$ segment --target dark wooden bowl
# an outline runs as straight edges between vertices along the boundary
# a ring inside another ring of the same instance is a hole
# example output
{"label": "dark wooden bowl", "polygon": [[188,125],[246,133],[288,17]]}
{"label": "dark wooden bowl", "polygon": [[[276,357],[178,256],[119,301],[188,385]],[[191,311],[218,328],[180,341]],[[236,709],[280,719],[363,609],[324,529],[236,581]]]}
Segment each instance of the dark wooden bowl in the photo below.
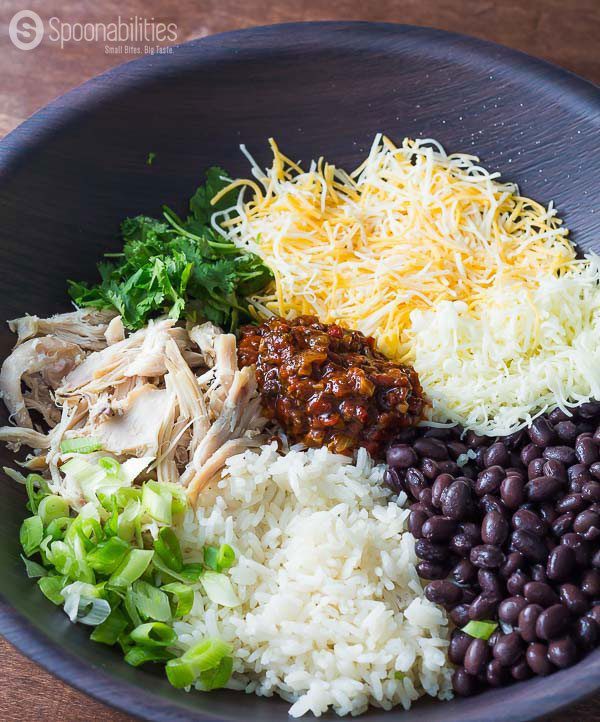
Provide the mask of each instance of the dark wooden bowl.
{"label": "dark wooden bowl", "polygon": [[[404,136],[434,136],[449,149],[473,152],[489,167],[520,183],[527,194],[545,203],[553,198],[581,248],[600,250],[600,212],[598,207],[600,92],[573,75],[517,52],[482,41],[425,28],[365,23],[304,23],[254,29],[220,35],[178,46],[172,55],[146,57],[97,77],[44,108],[0,143],[0,265],[2,272],[0,319],[28,313],[47,314],[68,308],[65,279],[95,276],[95,264],[102,252],[118,247],[117,224],[126,214],[157,213],[162,202],[181,208],[207,166],[217,163],[237,174],[249,170],[237,146],[245,142],[260,161],[268,162],[267,136],[274,135],[287,154],[306,161],[320,154],[350,167],[363,156],[377,130],[399,140]],[[33,659],[78,688],[121,709],[152,720],[286,720],[288,705],[277,698],[268,700],[236,693],[187,694],[172,689],[160,673],[128,667],[116,651],[88,641],[88,628],[71,625],[63,613],[44,599],[25,575],[19,556],[18,529],[24,514],[24,491],[3,477],[0,511],[0,632]],[[420,702],[402,719],[416,721],[530,720],[600,689],[600,649],[572,669],[471,698],[444,703]],[[6,356],[13,340],[3,324],[0,333],[1,356]],[[394,715],[371,709],[365,720],[390,720]],[[11,456],[2,449],[0,464],[10,464]],[[157,154],[151,167],[145,163],[150,151]]]}

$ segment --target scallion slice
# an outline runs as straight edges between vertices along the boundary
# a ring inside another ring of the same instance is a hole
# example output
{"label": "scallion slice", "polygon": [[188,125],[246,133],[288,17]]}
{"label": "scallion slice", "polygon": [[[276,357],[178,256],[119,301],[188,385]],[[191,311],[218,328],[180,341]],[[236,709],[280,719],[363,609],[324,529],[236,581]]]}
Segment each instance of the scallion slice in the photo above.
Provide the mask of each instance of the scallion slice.
{"label": "scallion slice", "polygon": [[132,640],[137,644],[142,646],[157,647],[166,647],[171,645],[176,641],[177,636],[174,630],[169,626],[162,622],[149,622],[136,627],[130,634]]}
{"label": "scallion slice", "polygon": [[43,566],[38,563],[28,559],[24,556],[20,555],[25,565],[26,571],[28,578],[37,578],[44,577],[48,575],[48,571]]}
{"label": "scallion slice", "polygon": [[109,475],[113,475],[115,476],[119,474],[121,470],[121,465],[116,459],[106,456],[108,457],[103,457],[98,460],[98,465],[104,469]]}
{"label": "scallion slice", "polygon": [[222,606],[231,607],[235,607],[239,605],[240,601],[234,591],[231,583],[228,577],[223,574],[210,571],[206,571],[200,579],[202,585],[206,594],[210,600]]}
{"label": "scallion slice", "polygon": [[92,437],[81,437],[77,438],[64,439],[60,445],[60,450],[62,454],[73,453],[77,453],[86,454],[101,450],[102,446],[100,440]]}
{"label": "scallion slice", "polygon": [[100,598],[89,598],[81,597],[77,614],[76,621],[91,626],[96,626],[104,622],[109,616],[111,612],[111,607],[107,600]]}
{"label": "scallion slice", "polygon": [[172,503],[172,496],[169,491],[163,488],[156,482],[149,481],[144,485],[142,495],[142,505],[145,511],[154,519],[158,522],[163,524],[170,525],[172,521],[172,515],[171,511]]}
{"label": "scallion slice", "polygon": [[493,621],[477,621],[471,620],[461,629],[469,636],[487,641],[493,633],[498,628],[498,623]]}
{"label": "scallion slice", "polygon": [[217,559],[217,566],[219,571],[227,569],[231,567],[235,562],[235,553],[233,549],[230,545],[226,544],[222,544],[218,550]]}
{"label": "scallion slice", "polygon": [[127,542],[114,535],[106,541],[102,542],[87,554],[86,560],[90,567],[100,574],[107,575],[114,573],[124,560],[131,548]]}
{"label": "scallion slice", "polygon": [[30,556],[38,549],[43,538],[43,523],[41,518],[36,515],[25,519],[22,524],[20,530],[20,541],[26,556]]}
{"label": "scallion slice", "polygon": [[194,592],[193,588],[185,584],[179,582],[175,582],[162,586],[161,590],[173,595],[176,598],[177,602],[174,614],[174,617],[180,618],[190,613],[192,609],[194,601]]}
{"label": "scallion slice", "polygon": [[173,654],[162,647],[155,647],[133,646],[126,652],[124,659],[129,665],[136,667],[149,662],[167,662],[173,658]]}
{"label": "scallion slice", "polygon": [[233,667],[233,659],[230,655],[221,659],[217,667],[211,670],[201,672],[199,678],[196,683],[196,686],[203,691],[208,691],[223,688],[230,679]]}
{"label": "scallion slice", "polygon": [[180,573],[183,568],[183,559],[181,549],[178,538],[170,527],[163,527],[159,532],[158,537],[154,543],[154,548],[157,554],[169,568]]}
{"label": "scallion slice", "polygon": [[207,545],[203,550],[204,563],[207,568],[213,571],[219,571],[218,564],[218,556],[219,550],[215,547]]}
{"label": "scallion slice", "polygon": [[143,575],[150,564],[154,555],[154,551],[139,549],[132,549],[121,564],[111,576],[108,581],[108,586],[117,589],[123,589],[129,586]]}
{"label": "scallion slice", "polygon": [[48,526],[55,519],[67,517],[69,516],[69,504],[65,499],[57,495],[50,495],[44,497],[39,503],[37,512],[42,521],[44,526]]}
{"label": "scallion slice", "polygon": [[38,580],[38,586],[46,598],[56,605],[63,605],[64,599],[61,593],[66,581],[65,577],[59,576],[47,576]]}
{"label": "scallion slice", "polygon": [[119,638],[128,626],[128,620],[120,609],[114,608],[107,618],[94,629],[90,636],[91,641],[103,643],[108,645],[112,645],[116,644]]}
{"label": "scallion slice", "polygon": [[201,642],[187,651],[180,657],[169,661],[166,666],[167,677],[172,685],[177,688],[187,687],[194,683],[201,673],[218,668],[223,658],[231,655],[231,646],[217,638],[210,638]]}
{"label": "scallion slice", "polygon": [[151,621],[166,622],[171,621],[172,617],[171,609],[168,597],[166,593],[143,580],[139,580],[132,586],[132,601],[142,620],[146,621],[153,620]]}

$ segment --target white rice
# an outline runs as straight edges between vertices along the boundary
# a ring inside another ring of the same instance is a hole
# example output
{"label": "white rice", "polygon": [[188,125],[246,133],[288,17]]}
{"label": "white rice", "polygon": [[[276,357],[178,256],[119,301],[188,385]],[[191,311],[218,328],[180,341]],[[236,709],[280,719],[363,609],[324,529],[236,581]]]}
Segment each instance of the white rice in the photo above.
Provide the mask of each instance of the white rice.
{"label": "white rice", "polygon": [[206,636],[219,636],[233,645],[235,661],[230,687],[265,696],[277,694],[292,703],[290,714],[296,717],[310,711],[318,717],[330,707],[339,714],[360,714],[371,704],[387,709],[399,704],[406,708],[424,693],[444,699],[451,697],[451,669],[447,660],[449,630],[445,611],[425,599],[415,568],[414,537],[404,530],[409,511],[402,507],[405,497],[392,501],[381,483],[384,466],[374,466],[364,451],[359,452],[356,464],[323,448],[305,451],[293,450],[281,457],[273,444],[231,458],[217,488],[202,495],[197,512],[188,511],[181,534],[185,549],[192,550],[226,541],[236,550],[237,562],[230,575],[242,605],[233,609],[218,607],[198,593],[191,615],[175,625],[182,647],[188,647]]}

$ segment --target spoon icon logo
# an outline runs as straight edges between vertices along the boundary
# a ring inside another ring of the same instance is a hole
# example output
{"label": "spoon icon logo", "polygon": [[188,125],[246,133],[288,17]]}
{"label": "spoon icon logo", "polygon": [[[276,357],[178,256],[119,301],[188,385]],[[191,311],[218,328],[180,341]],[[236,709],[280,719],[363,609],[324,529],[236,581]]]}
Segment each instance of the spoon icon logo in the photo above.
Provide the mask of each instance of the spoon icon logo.
{"label": "spoon icon logo", "polygon": [[16,47],[22,50],[29,50],[33,49],[39,45],[44,35],[44,26],[41,17],[35,12],[31,10],[21,10],[14,15],[11,20],[9,26],[9,35],[12,42]]}

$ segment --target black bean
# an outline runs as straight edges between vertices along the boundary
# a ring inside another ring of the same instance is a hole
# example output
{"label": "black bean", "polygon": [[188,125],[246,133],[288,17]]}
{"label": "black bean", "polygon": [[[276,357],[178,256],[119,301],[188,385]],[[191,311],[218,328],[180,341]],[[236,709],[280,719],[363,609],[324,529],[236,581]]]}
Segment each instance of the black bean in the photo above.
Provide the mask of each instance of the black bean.
{"label": "black bean", "polygon": [[577,413],[583,418],[592,419],[597,417],[600,413],[600,403],[597,401],[590,401],[582,404],[577,408]]}
{"label": "black bean", "polygon": [[426,438],[432,438],[439,439],[445,441],[454,438],[456,433],[457,426],[452,427],[431,427],[426,430],[423,435]]}
{"label": "black bean", "polygon": [[455,440],[450,441],[446,444],[448,452],[451,458],[456,461],[458,457],[467,454],[468,446],[462,442]]}
{"label": "black bean", "polygon": [[579,587],[571,583],[565,583],[560,586],[559,590],[561,602],[565,605],[571,614],[578,616],[583,614],[589,609],[589,601]]}
{"label": "black bean", "polygon": [[432,493],[430,488],[424,488],[420,490],[418,497],[419,502],[423,504],[425,508],[434,512],[432,515],[435,515],[435,510],[432,504]]}
{"label": "black bean", "polygon": [[558,515],[555,510],[554,505],[550,502],[544,502],[538,505],[538,509],[540,518],[548,524],[552,524],[556,519]]}
{"label": "black bean", "polygon": [[485,513],[488,513],[492,511],[495,511],[500,514],[504,515],[508,515],[508,510],[506,506],[496,497],[490,494],[486,494],[480,499],[479,504],[480,509]]}
{"label": "black bean", "polygon": [[570,511],[577,513],[583,510],[588,505],[582,493],[571,493],[566,495],[556,503],[556,510],[561,514]]}
{"label": "black bean", "polygon": [[481,535],[482,541],[486,544],[496,545],[500,546],[506,541],[509,531],[509,526],[505,517],[501,514],[495,511],[491,511],[484,516],[481,527]]}
{"label": "black bean", "polygon": [[576,464],[569,467],[567,472],[569,481],[572,487],[575,484],[579,484],[580,488],[578,489],[571,488],[572,491],[581,491],[581,487],[584,484],[592,480],[592,477],[587,466],[584,464]]}
{"label": "black bean", "polygon": [[498,616],[500,620],[512,626],[516,626],[518,622],[518,618],[520,613],[528,604],[526,599],[521,595],[509,597],[503,600],[498,607]]}
{"label": "black bean", "polygon": [[438,464],[433,459],[425,458],[421,460],[419,467],[426,479],[433,481],[440,474],[440,470]]}
{"label": "black bean", "polygon": [[571,512],[568,512],[558,517],[552,524],[552,529],[553,533],[557,536],[563,536],[571,529],[574,518],[575,515]]}
{"label": "black bean", "polygon": [[555,668],[550,662],[547,657],[548,649],[547,645],[537,642],[529,643],[526,653],[526,661],[533,672],[538,675],[544,676],[550,674]]}
{"label": "black bean", "polygon": [[478,620],[489,619],[494,616],[500,600],[497,597],[482,593],[475,598],[468,608],[469,619]]}
{"label": "black bean", "polygon": [[592,559],[592,566],[597,569],[600,569],[600,548],[594,555]]}
{"label": "black bean", "polygon": [[434,542],[444,542],[450,539],[456,530],[457,523],[455,519],[448,517],[438,515],[429,518],[422,524],[422,536],[427,539]]}
{"label": "black bean", "polygon": [[579,462],[588,466],[598,461],[599,457],[597,446],[592,437],[585,435],[579,435],[575,442],[575,452],[577,459]]}
{"label": "black bean", "polygon": [[532,442],[541,447],[544,448],[551,444],[555,436],[553,428],[547,420],[542,417],[537,417],[532,423],[528,430],[529,436]]}
{"label": "black bean", "polygon": [[600,597],[600,572],[596,569],[590,569],[585,571],[581,580],[581,589],[587,596],[595,599]]}
{"label": "black bean", "polygon": [[584,540],[579,534],[573,533],[566,533],[561,538],[561,543],[572,548],[575,552],[576,562],[578,566],[585,567],[589,566],[591,559],[591,551],[589,543]]}
{"label": "black bean", "polygon": [[480,530],[480,526],[473,522],[461,522],[458,527],[459,531],[467,536],[474,544],[478,544],[481,540]]}
{"label": "black bean", "polygon": [[425,539],[418,539],[415,543],[415,552],[418,557],[427,561],[438,562],[445,562],[448,556],[448,548],[444,545],[437,545]]}
{"label": "black bean", "polygon": [[526,584],[524,588],[523,593],[527,601],[531,604],[536,604],[545,607],[549,607],[558,603],[558,597],[551,587],[546,582],[532,581]]}
{"label": "black bean", "polygon": [[520,457],[523,464],[527,467],[533,459],[542,458],[542,449],[534,444],[530,443],[523,447],[520,453]]}
{"label": "black bean", "polygon": [[422,490],[426,488],[426,484],[424,476],[420,470],[414,467],[410,467],[406,469],[405,480],[405,486],[415,499],[419,499],[419,495]]}
{"label": "black bean", "polygon": [[469,584],[475,581],[477,575],[477,571],[473,564],[468,559],[461,559],[452,570],[451,575],[456,582],[460,584]]}
{"label": "black bean", "polygon": [[563,485],[560,479],[553,477],[541,476],[528,482],[525,487],[527,497],[530,501],[537,502],[545,501],[554,498],[562,488]]}
{"label": "black bean", "polygon": [[474,487],[475,492],[478,496],[482,496],[486,494],[493,494],[499,487],[506,475],[504,469],[498,465],[493,465],[485,469],[478,474]]}
{"label": "black bean", "polygon": [[505,562],[505,556],[499,547],[487,544],[483,544],[473,548],[470,553],[470,559],[473,564],[480,568],[492,569],[500,567]]}
{"label": "black bean", "polygon": [[512,517],[512,525],[514,529],[525,531],[535,536],[541,537],[545,535],[548,529],[547,524],[536,514],[532,511],[521,508],[514,513]]}
{"label": "black bean", "polygon": [[546,461],[541,457],[533,460],[529,463],[527,469],[527,473],[528,479],[536,478],[543,475],[543,469],[545,465]]}
{"label": "black bean", "polygon": [[433,438],[427,438],[423,437],[414,441],[414,450],[422,457],[428,457],[435,460],[443,460],[448,458],[448,451],[445,443],[439,439]]}
{"label": "black bean", "polygon": [[600,515],[590,510],[586,510],[579,513],[575,518],[573,524],[573,528],[574,532],[581,534],[585,539],[592,540],[596,538],[600,535]]}
{"label": "black bean", "polygon": [[562,634],[568,625],[569,621],[569,614],[567,608],[561,604],[554,604],[543,611],[538,617],[535,628],[535,632],[538,638],[548,640],[556,639]]}
{"label": "black bean", "polygon": [[398,493],[404,490],[403,481],[403,475],[400,475],[396,469],[387,468],[384,473],[383,480],[384,484],[389,487],[393,491]]}
{"label": "black bean", "polygon": [[387,464],[391,467],[406,468],[417,465],[418,460],[417,455],[412,447],[407,444],[397,444],[389,447],[387,451],[386,458]]}
{"label": "black bean", "polygon": [[452,681],[453,688],[457,695],[466,697],[474,694],[477,690],[478,685],[476,677],[468,674],[463,667],[459,667],[453,672]]}
{"label": "black bean", "polygon": [[537,604],[530,604],[522,610],[518,618],[518,625],[519,631],[523,639],[527,642],[533,642],[537,640],[536,627],[537,619],[543,611],[543,608]]}
{"label": "black bean", "polygon": [[430,602],[448,607],[457,603],[461,598],[462,594],[460,588],[454,584],[446,580],[437,580],[429,583],[425,588],[425,595]]}
{"label": "black bean", "polygon": [[453,536],[448,544],[450,551],[463,558],[468,558],[473,547],[474,543],[465,533],[458,533]]}
{"label": "black bean", "polygon": [[567,470],[564,464],[557,460],[549,459],[544,463],[541,476],[551,476],[559,479],[565,483],[568,481],[568,477]]}
{"label": "black bean", "polygon": [[504,666],[511,666],[517,662],[522,654],[523,650],[522,640],[517,632],[513,632],[504,635],[493,645],[493,656]]}
{"label": "black bean", "polygon": [[510,668],[510,672],[512,677],[517,681],[523,681],[531,677],[532,673],[530,668],[525,659],[522,659]]}
{"label": "black bean", "polygon": [[449,615],[453,623],[458,627],[464,627],[471,619],[469,615],[470,605],[468,604],[459,604],[450,611]]}
{"label": "black bean", "polygon": [[526,565],[526,559],[519,551],[513,551],[508,554],[505,562],[500,569],[500,573],[503,578],[507,579],[516,571],[525,567]]}
{"label": "black bean", "polygon": [[416,538],[420,538],[423,536],[422,531],[422,527],[424,523],[428,518],[425,512],[419,511],[411,511],[408,520],[408,529],[411,534]]}
{"label": "black bean", "polygon": [[586,616],[591,618],[595,620],[598,625],[600,625],[600,605],[593,605],[591,609],[586,613]]}
{"label": "black bean", "polygon": [[495,687],[503,686],[506,681],[506,670],[497,659],[492,659],[488,664],[486,668],[486,680],[490,686]]}
{"label": "black bean", "polygon": [[[594,462],[594,463],[590,465],[589,470],[590,474],[596,479],[600,479],[600,462]],[[600,444],[600,440],[596,443]]]}
{"label": "black bean", "polygon": [[487,467],[492,467],[497,465],[501,467],[507,466],[510,462],[510,455],[505,445],[501,442],[497,442],[488,447],[483,456],[484,465]]}
{"label": "black bean", "polygon": [[554,581],[566,581],[571,575],[576,562],[575,553],[570,547],[564,545],[560,545],[553,549],[548,558],[546,567],[546,571],[548,578]]}
{"label": "black bean", "polygon": [[465,436],[465,442],[469,448],[476,448],[484,445],[488,443],[489,439],[488,437],[479,435],[475,432],[471,430],[468,430]]}
{"label": "black bean", "polygon": [[575,440],[578,434],[577,428],[573,422],[569,420],[565,420],[560,422],[555,425],[554,429],[557,435],[560,440],[569,443],[573,443]]}
{"label": "black bean", "polygon": [[442,498],[442,510],[444,515],[458,520],[466,518],[468,514],[471,500],[471,492],[469,484],[461,480],[455,480],[445,491]]}
{"label": "black bean", "polygon": [[454,476],[458,476],[461,470],[459,466],[453,461],[449,459],[444,460],[439,460],[436,462],[440,473],[446,473],[450,474]]}
{"label": "black bean", "polygon": [[466,604],[470,604],[474,601],[477,596],[477,592],[474,588],[470,587],[461,587],[462,593],[461,603]]}
{"label": "black bean", "polygon": [[529,577],[526,573],[521,570],[517,570],[508,578],[507,583],[507,589],[510,594],[515,595],[520,595],[524,590],[525,585],[530,581]]}
{"label": "black bean", "polygon": [[565,668],[574,664],[577,659],[577,651],[576,646],[571,638],[568,636],[561,639],[553,639],[548,646],[548,659],[555,665],[560,668]]}
{"label": "black bean", "polygon": [[584,484],[582,488],[582,495],[585,500],[592,502],[596,502],[600,501],[600,483],[596,481],[592,481]]}
{"label": "black bean", "polygon": [[585,650],[589,650],[593,649],[597,646],[600,635],[600,627],[595,621],[595,620],[589,617],[582,617],[574,624],[573,634],[576,644]]}
{"label": "black bean", "polygon": [[548,460],[554,460],[568,466],[575,463],[576,457],[574,449],[571,446],[562,445],[558,446],[549,446],[544,449],[543,453],[543,457]]}
{"label": "black bean", "polygon": [[453,477],[449,474],[440,474],[435,480],[431,488],[432,492],[432,504],[437,508],[441,508],[441,498],[442,494],[454,481]]}
{"label": "black bean", "polygon": [[526,486],[521,478],[515,475],[508,475],[502,482],[500,486],[500,493],[502,501],[508,509],[515,510],[524,502]]}
{"label": "black bean", "polygon": [[420,577],[424,579],[432,580],[445,579],[448,573],[448,568],[446,565],[429,561],[421,561],[415,566]]}
{"label": "black bean", "polygon": [[480,587],[482,592],[491,596],[495,596],[501,599],[504,595],[504,586],[496,572],[489,569],[479,569],[477,575],[479,587]]}
{"label": "black bean", "polygon": [[548,551],[546,547],[539,537],[522,530],[516,530],[511,536],[511,544],[514,549],[522,553],[529,560],[535,562],[544,562],[548,555]]}
{"label": "black bean", "polygon": [[462,664],[467,650],[469,647],[473,638],[471,636],[460,630],[455,630],[452,635],[452,637],[449,645],[448,654],[449,659],[453,664],[458,665]]}
{"label": "black bean", "polygon": [[485,670],[486,665],[490,658],[491,654],[486,641],[482,639],[477,638],[473,639],[465,655],[463,663],[466,673],[476,676]]}

